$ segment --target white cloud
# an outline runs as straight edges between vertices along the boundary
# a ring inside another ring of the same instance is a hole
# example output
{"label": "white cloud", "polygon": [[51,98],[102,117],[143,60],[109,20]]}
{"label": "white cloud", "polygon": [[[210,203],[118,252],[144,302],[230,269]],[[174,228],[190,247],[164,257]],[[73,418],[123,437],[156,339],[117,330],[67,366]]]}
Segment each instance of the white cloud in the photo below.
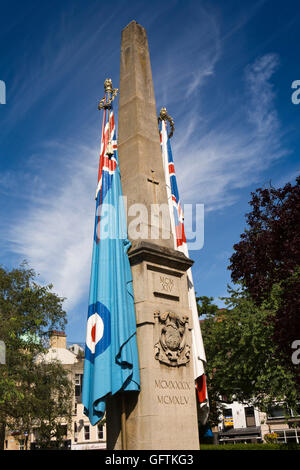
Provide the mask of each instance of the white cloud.
{"label": "white cloud", "polygon": [[274,106],[275,93],[273,88],[273,84],[270,80],[277,69],[279,65],[279,57],[275,54],[267,54],[257,59],[253,64],[252,64],[247,67],[245,75],[246,75],[246,86],[248,87],[249,99],[249,106],[248,113],[250,122],[255,125],[256,131],[259,136],[267,136],[271,134],[276,136],[276,132],[279,127],[279,120],[277,112]]}
{"label": "white cloud", "polygon": [[[174,146],[174,157],[181,196],[183,201],[204,203],[208,211],[220,209],[233,204],[239,197],[236,190],[250,185],[258,180],[262,172],[268,168],[272,162],[288,153],[281,143],[280,121],[274,104],[275,96],[271,80],[279,64],[279,57],[274,54],[269,54],[260,58],[246,68],[245,75],[245,90],[230,115],[223,118],[215,113],[212,117],[207,132],[195,131],[201,128],[197,114],[192,109],[189,113],[189,129],[193,132],[188,132],[184,139],[178,139]],[[184,122],[177,133],[184,135]]]}
{"label": "white cloud", "polygon": [[190,22],[182,22],[180,33],[171,30],[167,30],[169,34],[168,38],[167,47],[162,48],[161,45],[154,64],[153,73],[157,103],[159,105],[167,107],[170,111],[175,108],[176,110],[184,108],[186,113],[189,101],[197,92],[210,76],[214,75],[215,70],[215,66],[220,57],[221,51],[221,46],[219,26],[213,13],[205,9],[200,4],[195,6],[194,11],[194,15]]}
{"label": "white cloud", "polygon": [[82,294],[87,292],[90,274],[91,253],[95,203],[94,198],[96,183],[95,175],[97,175],[98,154],[97,149],[93,149],[79,145],[69,143],[65,145],[53,144],[45,148],[39,157],[51,156],[53,163],[53,171],[47,175],[47,183],[44,188],[39,188],[39,184],[32,182],[30,189],[28,187],[23,190],[31,193],[31,200],[28,208],[17,215],[19,224],[10,226],[8,236],[14,252],[28,260],[30,265],[39,273],[43,281],[47,283],[53,283],[54,289],[58,294],[67,298],[66,308],[72,308],[80,301]]}

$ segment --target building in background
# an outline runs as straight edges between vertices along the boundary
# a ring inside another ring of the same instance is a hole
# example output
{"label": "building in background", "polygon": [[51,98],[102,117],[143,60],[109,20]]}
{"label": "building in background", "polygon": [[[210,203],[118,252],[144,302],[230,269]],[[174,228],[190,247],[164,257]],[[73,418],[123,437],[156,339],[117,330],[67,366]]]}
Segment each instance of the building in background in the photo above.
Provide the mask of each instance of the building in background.
{"label": "building in background", "polygon": [[233,443],[251,443],[262,442],[260,415],[258,410],[251,406],[247,406],[235,401],[232,403],[225,405],[225,410],[221,421],[218,427],[218,439],[220,444]]}
{"label": "building in background", "polygon": [[218,438],[219,444],[234,443],[260,443],[266,441],[266,436],[272,433],[276,433],[276,442],[283,443],[295,442],[300,444],[300,407],[296,410],[292,410],[287,408],[284,403],[274,404],[274,406],[268,414],[261,412],[253,407],[235,401],[232,403],[226,404],[222,419],[218,427]]}
{"label": "building in background", "polygon": [[66,435],[67,446],[72,450],[106,449],[106,432],[105,425],[101,425],[91,426],[89,420],[83,413],[83,406],[81,402],[82,383],[84,360],[84,348],[77,344],[73,344],[67,347],[66,336],[64,332],[54,331],[50,338],[50,347],[45,357],[49,361],[54,359],[59,360],[70,373],[70,378],[72,379],[74,387],[73,405],[72,428]]}
{"label": "building in background", "polygon": [[300,401],[296,410],[292,410],[287,407],[284,402],[275,404],[268,414],[264,413],[260,413],[261,424],[262,434],[264,436],[269,433],[274,433],[278,436],[276,438],[277,442],[284,443],[297,442],[295,443],[300,444]]}
{"label": "building in background", "polygon": [[[65,332],[53,331],[49,343],[49,348],[44,357],[45,360],[50,362],[54,360],[59,360],[69,372],[70,378],[73,383],[73,406],[72,423],[70,431],[65,425],[66,432],[64,442],[66,449],[77,450],[106,449],[106,429],[105,424],[101,425],[91,426],[89,420],[83,413],[83,407],[81,400],[82,383],[84,359],[84,349],[81,345],[73,344],[68,347]],[[5,450],[24,450],[24,439],[20,439],[20,435],[16,432],[8,432],[6,436],[4,446]],[[38,429],[29,436],[30,448],[33,450],[37,448],[36,441]]]}

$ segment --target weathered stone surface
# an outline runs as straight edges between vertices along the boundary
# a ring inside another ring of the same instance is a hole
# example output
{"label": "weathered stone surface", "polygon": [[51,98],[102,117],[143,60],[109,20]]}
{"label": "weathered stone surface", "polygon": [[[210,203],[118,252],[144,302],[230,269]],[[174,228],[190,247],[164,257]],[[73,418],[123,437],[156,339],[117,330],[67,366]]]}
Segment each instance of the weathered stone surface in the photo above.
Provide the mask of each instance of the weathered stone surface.
{"label": "weathered stone surface", "polygon": [[[146,449],[150,450],[187,449],[199,449],[195,388],[193,369],[193,361],[188,359],[188,353],[192,354],[191,341],[192,316],[188,303],[187,277],[186,272],[193,262],[180,252],[173,249],[174,244],[171,233],[168,239],[164,239],[159,231],[159,237],[154,241],[148,236],[133,241],[129,254],[133,277],[141,385],[141,393],[127,393],[125,397],[126,417],[126,448],[131,450]],[[128,204],[144,203],[149,209],[152,203],[167,204],[167,195],[163,170],[156,111],[147,39],[145,29],[133,21],[122,32],[119,111],[119,138],[118,147],[123,193],[128,199]],[[108,400],[107,413],[107,440],[109,449],[122,449],[121,422],[121,398],[117,396]],[[152,178],[157,182],[155,185],[147,180]],[[151,219],[146,225],[151,228]]]}
{"label": "weathered stone surface", "polygon": [[159,259],[159,263],[163,258],[163,264],[172,268],[172,267],[179,268],[185,271],[193,265],[193,261],[186,257],[182,252],[174,250],[173,248],[168,248],[164,246],[160,246],[155,243],[142,240],[132,242],[132,246],[129,252],[129,257],[131,265],[139,264],[143,260],[147,260],[155,264]]}
{"label": "weathered stone surface", "polygon": [[[133,20],[122,32],[120,70],[118,136],[118,150],[123,192],[127,197],[127,202],[129,210],[135,203],[145,204],[148,214],[148,222],[141,223],[140,231],[145,230],[149,233],[143,240],[151,239],[151,229],[155,232],[158,223],[161,227],[158,231],[158,239],[153,242],[159,245],[173,248],[173,238],[171,233],[166,194],[165,180],[161,155],[160,140],[157,119],[157,114],[153,86],[147,38],[145,29]],[[165,204],[165,213],[164,220],[166,227],[166,234],[162,233],[161,215],[156,214],[151,204]],[[128,220],[129,233],[131,221],[134,217],[129,211]]]}

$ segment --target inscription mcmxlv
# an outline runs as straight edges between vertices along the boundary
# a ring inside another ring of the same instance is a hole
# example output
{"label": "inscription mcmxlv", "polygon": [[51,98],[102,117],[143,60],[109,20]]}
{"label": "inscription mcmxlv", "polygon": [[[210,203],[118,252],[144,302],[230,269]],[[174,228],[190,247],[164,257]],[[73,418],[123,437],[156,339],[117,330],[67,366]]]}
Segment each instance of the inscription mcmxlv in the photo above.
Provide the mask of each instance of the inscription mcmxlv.
{"label": "inscription mcmxlv", "polygon": [[[171,391],[178,390],[182,391],[186,390],[190,390],[190,384],[185,381],[169,380],[161,379],[159,380],[155,379],[155,388],[161,390],[169,390]],[[187,405],[189,402],[189,397],[183,394],[174,394],[174,391],[173,394],[167,394],[157,395],[157,399],[160,404],[171,405]]]}

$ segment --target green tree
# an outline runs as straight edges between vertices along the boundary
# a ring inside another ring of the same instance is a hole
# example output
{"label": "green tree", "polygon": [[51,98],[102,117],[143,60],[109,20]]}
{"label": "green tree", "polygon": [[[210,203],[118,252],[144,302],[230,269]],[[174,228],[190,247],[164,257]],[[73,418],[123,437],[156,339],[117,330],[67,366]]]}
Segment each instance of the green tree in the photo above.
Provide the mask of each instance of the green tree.
{"label": "green tree", "polygon": [[18,431],[20,438],[25,437],[25,448],[28,448],[28,436],[34,431],[36,435],[36,443],[42,448],[61,447],[64,437],[71,424],[72,410],[72,398],[73,386],[67,370],[63,368],[62,364],[57,361],[47,362],[41,358],[30,362],[27,358],[26,365],[21,374],[22,381],[17,382],[16,387],[19,391],[19,399],[15,402],[9,404],[8,427]]}
{"label": "green tree", "polygon": [[[6,350],[6,364],[1,365],[0,388],[0,448],[3,448],[6,426],[17,431],[19,426],[23,432],[29,432],[32,428],[33,422],[39,419],[43,419],[45,403],[40,404],[38,386],[45,375],[50,378],[52,370],[54,382],[56,375],[63,377],[62,365],[57,366],[56,370],[50,365],[43,365],[36,360],[37,356],[43,354],[47,349],[49,332],[54,329],[64,329],[66,322],[66,314],[62,307],[63,299],[52,292],[52,285],[42,286],[36,282],[37,277],[34,271],[24,264],[18,268],[10,270],[0,267],[0,339],[5,342]],[[65,384],[62,380],[61,385],[62,394],[65,388]],[[50,392],[47,399],[51,400],[52,395]]]}
{"label": "green tree", "polygon": [[275,285],[269,298],[258,307],[244,289],[229,289],[229,297],[223,299],[227,308],[220,310],[212,309],[212,313],[207,313],[205,321],[201,325],[207,360],[206,370],[208,385],[208,394],[213,405],[212,409],[213,413],[212,418],[216,421],[216,416],[222,412],[222,402],[235,400],[252,405],[263,411],[268,411],[274,401],[284,400],[291,407],[296,406],[297,396],[296,387],[292,372],[286,367],[285,359],[278,349],[273,337],[274,325],[272,318],[276,314],[280,298],[279,288]]}
{"label": "green tree", "polygon": [[72,399],[73,385],[68,375],[68,371],[62,368],[60,362],[54,362],[48,363],[44,361],[37,366],[40,373],[35,382],[32,404],[33,416],[35,410],[39,410],[38,415],[34,421],[38,431],[37,443],[42,448],[50,448],[53,444],[57,447],[61,447],[66,434],[67,430],[71,426],[72,408],[73,403]]}
{"label": "green tree", "polygon": [[231,278],[234,283],[241,281],[257,305],[262,305],[270,296],[273,288],[278,288],[278,298],[279,302],[273,320],[275,325],[274,334],[274,339],[281,353],[285,354],[286,364],[294,374],[294,379],[300,392],[300,365],[291,363],[292,343],[299,340],[300,322],[300,254],[299,231],[300,209],[300,176],[297,176],[295,184],[288,183],[281,188],[259,188],[251,194],[250,211],[246,216],[246,228],[240,236],[240,241],[234,245],[234,252],[230,259]]}
{"label": "green tree", "polygon": [[203,296],[199,296],[201,297],[196,297],[198,311],[199,317],[207,315],[211,316],[216,314],[219,310],[218,306],[212,303],[214,299],[213,297]]}

